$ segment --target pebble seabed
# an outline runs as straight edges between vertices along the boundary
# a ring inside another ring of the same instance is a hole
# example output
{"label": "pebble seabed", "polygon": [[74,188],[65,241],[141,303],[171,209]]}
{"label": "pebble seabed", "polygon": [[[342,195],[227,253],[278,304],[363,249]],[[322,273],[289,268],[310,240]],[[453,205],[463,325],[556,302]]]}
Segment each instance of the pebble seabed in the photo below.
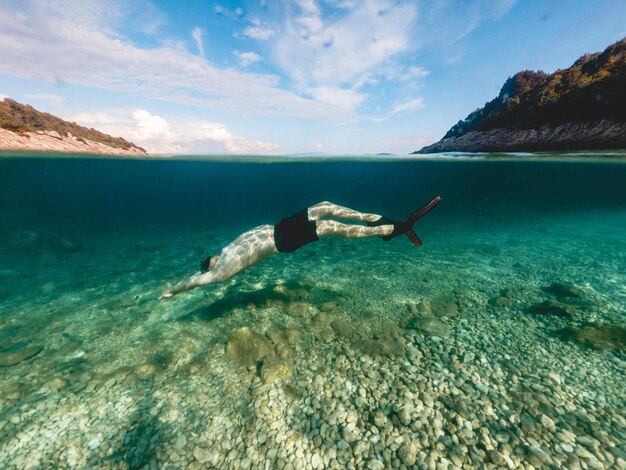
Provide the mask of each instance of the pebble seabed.
{"label": "pebble seabed", "polygon": [[[137,247],[137,269],[124,268],[131,278],[124,285],[108,272],[75,290],[35,277],[30,280],[44,289],[40,300],[16,296],[5,304],[6,308],[30,307],[24,313],[0,318],[5,367],[0,367],[0,467],[5,469],[40,468],[264,468],[268,469],[335,468],[566,468],[575,469],[626,468],[625,369],[623,349],[589,349],[557,336],[555,330],[593,320],[600,323],[621,318],[623,305],[602,294],[605,285],[588,285],[579,265],[571,272],[558,249],[551,255],[535,243],[535,251],[485,238],[476,252],[433,247],[412,273],[408,251],[399,253],[393,267],[377,258],[373,242],[352,256],[347,242],[338,242],[316,257],[319,272],[308,274],[304,282],[259,282],[260,270],[245,276],[235,295],[232,287],[216,288],[208,294],[199,291],[164,302],[155,299],[163,287],[156,275],[170,262],[182,266],[199,255],[194,250]],[[292,280],[306,259],[306,252],[293,261],[268,262],[266,269]],[[579,285],[557,298],[546,290],[555,272]],[[77,253],[65,262],[80,273],[94,255]],[[614,270],[623,260],[619,255],[601,265],[590,259],[587,268]],[[385,270],[408,272],[390,292]],[[471,260],[486,256],[492,260],[479,274]],[[559,307],[532,314],[532,306],[548,301]],[[540,268],[529,276],[534,257],[543,261]],[[130,253],[118,250],[119,263],[128,263]],[[568,248],[585,250],[585,241],[578,239]],[[340,267],[330,259],[341,252],[345,258]],[[202,242],[199,237],[176,245],[187,246]],[[106,276],[108,297],[101,296]],[[439,281],[427,281],[435,271]],[[368,276],[355,279],[351,272]]]}

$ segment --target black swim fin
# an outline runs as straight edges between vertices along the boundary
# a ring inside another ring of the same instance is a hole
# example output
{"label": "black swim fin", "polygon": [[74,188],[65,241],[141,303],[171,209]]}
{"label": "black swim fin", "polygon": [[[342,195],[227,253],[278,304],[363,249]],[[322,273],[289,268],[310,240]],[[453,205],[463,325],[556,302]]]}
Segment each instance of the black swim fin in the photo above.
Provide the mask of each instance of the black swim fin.
{"label": "black swim fin", "polygon": [[[394,225],[394,229],[391,234],[382,237],[384,241],[389,241],[398,236],[404,234],[406,234],[413,244],[419,247],[423,246],[423,243],[413,230],[413,226],[417,221],[420,218],[428,212],[441,200],[441,196],[437,196],[427,204],[414,212],[403,222],[397,222],[387,219]],[[377,223],[386,217],[383,217],[376,222],[377,225],[383,225]]]}

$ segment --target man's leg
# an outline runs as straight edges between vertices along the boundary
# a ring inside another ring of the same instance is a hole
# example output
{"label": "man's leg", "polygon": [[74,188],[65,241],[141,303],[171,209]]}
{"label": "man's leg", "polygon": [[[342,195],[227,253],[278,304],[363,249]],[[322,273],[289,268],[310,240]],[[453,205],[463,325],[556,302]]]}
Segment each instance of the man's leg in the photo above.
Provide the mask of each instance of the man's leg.
{"label": "man's leg", "polygon": [[331,220],[318,220],[316,223],[316,230],[318,237],[334,236],[344,238],[356,238],[379,237],[390,235],[394,229],[394,225],[367,226],[351,224],[346,224]]}
{"label": "man's leg", "polygon": [[337,205],[327,201],[324,201],[308,208],[308,214],[309,220],[320,220],[328,218],[332,218],[339,219],[362,222],[374,222],[380,219],[382,215],[361,212],[345,207]]}

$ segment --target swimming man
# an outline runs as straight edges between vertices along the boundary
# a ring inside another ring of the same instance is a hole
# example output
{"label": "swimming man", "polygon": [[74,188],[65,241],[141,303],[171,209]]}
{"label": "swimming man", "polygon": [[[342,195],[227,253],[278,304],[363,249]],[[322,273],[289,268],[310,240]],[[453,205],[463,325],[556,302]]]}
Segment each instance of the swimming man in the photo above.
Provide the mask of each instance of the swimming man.
{"label": "swimming man", "polygon": [[[285,218],[275,225],[263,225],[252,229],[242,234],[221,250],[220,254],[209,257],[202,262],[200,271],[166,291],[161,297],[169,297],[196,287],[223,282],[272,255],[292,252],[306,244],[330,236],[353,238],[381,237],[385,242],[405,233],[416,246],[422,246],[422,242],[415,233],[412,227],[418,219],[432,209],[442,199],[438,196],[427,204],[410,215],[406,221],[397,221],[377,214],[363,213],[325,201],[302,210],[289,217]],[[367,225],[342,223],[328,218],[366,223]]]}

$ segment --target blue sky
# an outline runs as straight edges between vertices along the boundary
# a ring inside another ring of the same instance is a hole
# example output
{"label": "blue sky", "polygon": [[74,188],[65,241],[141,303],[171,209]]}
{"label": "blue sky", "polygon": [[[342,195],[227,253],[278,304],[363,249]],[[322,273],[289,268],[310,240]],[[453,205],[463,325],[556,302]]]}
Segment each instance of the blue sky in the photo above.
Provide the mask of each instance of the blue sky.
{"label": "blue sky", "polygon": [[0,0],[0,94],[78,123],[129,139],[155,153],[187,153],[280,154],[304,152],[351,153],[408,153],[438,139],[462,117],[496,96],[506,78],[523,69],[551,71],[571,65],[582,53],[598,51],[626,36],[626,3],[622,0],[410,0],[257,0],[253,1],[85,0]]}

